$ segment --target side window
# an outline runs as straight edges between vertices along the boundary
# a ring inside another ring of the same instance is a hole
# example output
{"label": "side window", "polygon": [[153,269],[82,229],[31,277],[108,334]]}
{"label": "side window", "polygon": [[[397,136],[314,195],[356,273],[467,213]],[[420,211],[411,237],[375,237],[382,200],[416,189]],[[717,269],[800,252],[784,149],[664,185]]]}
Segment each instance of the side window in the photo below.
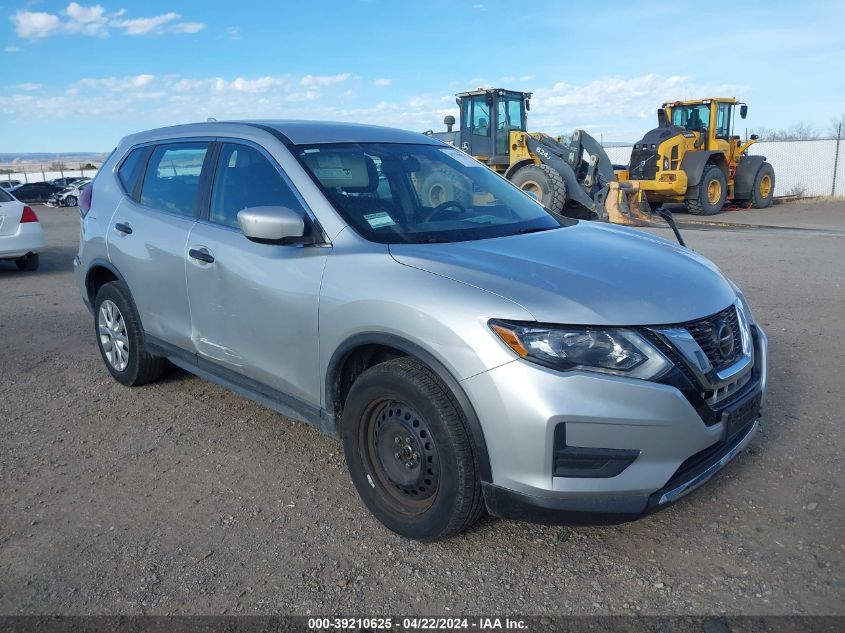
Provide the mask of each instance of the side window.
{"label": "side window", "polygon": [[202,167],[208,147],[208,143],[176,143],[157,146],[150,157],[144,178],[141,195],[141,203],[159,209],[188,217],[195,217],[196,204]]}
{"label": "side window", "polygon": [[134,189],[143,166],[143,160],[147,153],[148,149],[147,147],[133,149],[130,153],[124,160],[118,170],[118,176],[125,192],[131,196]]}
{"label": "side window", "polygon": [[473,100],[472,129],[472,133],[478,135],[485,136],[489,135],[490,115],[489,107],[484,96],[475,96]]}
{"label": "side window", "polygon": [[264,206],[284,206],[299,212],[305,215],[305,210],[293,191],[277,170],[261,152],[249,146],[230,143],[226,143],[222,145],[217,165],[211,199],[210,221],[230,227],[238,228],[237,213],[246,208]]}
{"label": "side window", "polygon": [[732,105],[727,103],[719,103],[717,112],[716,135],[718,137],[727,140],[730,134],[731,113]]}

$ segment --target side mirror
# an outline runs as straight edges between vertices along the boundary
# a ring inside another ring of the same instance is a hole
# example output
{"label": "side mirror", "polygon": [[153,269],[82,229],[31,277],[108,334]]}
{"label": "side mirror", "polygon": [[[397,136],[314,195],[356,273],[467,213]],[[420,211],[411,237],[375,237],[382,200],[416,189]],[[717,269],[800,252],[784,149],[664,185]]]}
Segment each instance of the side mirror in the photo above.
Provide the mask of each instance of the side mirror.
{"label": "side mirror", "polygon": [[749,136],[750,140],[757,140],[759,139],[759,135],[755,134],[753,134]]}
{"label": "side mirror", "polygon": [[530,100],[526,99],[525,103],[525,107],[526,111],[530,111]]}
{"label": "side mirror", "polygon": [[303,217],[297,212],[289,208],[280,206],[266,207],[253,207],[241,210],[237,215],[239,226],[244,235],[251,241],[268,244],[285,244],[300,243],[305,233],[305,223]]}
{"label": "side mirror", "polygon": [[741,104],[740,109],[740,115],[742,119],[746,118],[748,112],[748,108],[747,104]]}

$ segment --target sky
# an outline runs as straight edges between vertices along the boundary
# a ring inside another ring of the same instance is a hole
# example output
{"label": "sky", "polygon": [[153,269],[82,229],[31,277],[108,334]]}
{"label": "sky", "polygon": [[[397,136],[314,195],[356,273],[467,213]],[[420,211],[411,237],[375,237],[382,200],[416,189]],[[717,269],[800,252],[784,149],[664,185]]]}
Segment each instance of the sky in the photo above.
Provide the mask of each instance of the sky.
{"label": "sky", "polygon": [[337,120],[379,124],[420,131],[444,129],[443,116],[456,113],[454,92],[492,86],[533,92],[528,129],[558,134],[581,128],[605,141],[635,141],[656,124],[656,109],[666,100],[732,95],[749,103],[749,117],[738,128],[784,128],[803,121],[823,132],[845,113],[845,2],[834,0],[709,2],[516,0],[314,0],[310,2],[106,0],[98,4],[30,0],[0,0],[0,152],[110,151],[121,137],[144,129],[194,121],[261,118]]}

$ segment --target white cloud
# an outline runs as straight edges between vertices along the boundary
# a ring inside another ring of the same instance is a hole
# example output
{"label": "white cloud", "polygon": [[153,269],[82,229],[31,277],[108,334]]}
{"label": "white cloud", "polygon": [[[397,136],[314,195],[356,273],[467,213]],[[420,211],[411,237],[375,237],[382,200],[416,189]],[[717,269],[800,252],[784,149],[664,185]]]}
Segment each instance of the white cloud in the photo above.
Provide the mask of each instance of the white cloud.
{"label": "white cloud", "polygon": [[343,82],[347,80],[351,77],[351,73],[343,73],[341,74],[324,76],[316,75],[305,75],[299,82],[304,86],[318,86],[323,87]]}
{"label": "white cloud", "polygon": [[266,76],[261,78],[251,79],[247,79],[242,77],[238,77],[232,81],[228,82],[221,78],[216,78],[214,82],[214,88],[218,91],[231,91],[251,93],[265,92],[274,87],[282,85],[283,81],[281,78]]}
{"label": "white cloud", "polygon": [[483,4],[480,3],[472,5],[472,9],[479,11],[487,11],[487,7]]}
{"label": "white cloud", "polygon": [[97,37],[107,37],[111,30],[120,30],[127,35],[161,34],[166,32],[187,34],[196,33],[204,29],[206,25],[200,22],[177,22],[181,17],[179,13],[169,12],[150,17],[124,18],[126,9],[110,12],[100,4],[85,6],[72,1],[60,14],[19,10],[10,17],[18,36],[27,39],[38,39],[63,34],[78,34]]}
{"label": "white cloud", "polygon": [[241,32],[240,27],[234,26],[226,28],[226,32],[231,40],[241,40]]}
{"label": "white cloud", "polygon": [[9,53],[15,53],[20,52],[20,48],[16,46],[9,46],[5,47],[4,52]]}
{"label": "white cloud", "polygon": [[34,83],[27,82],[27,83],[18,84],[16,87],[17,89],[25,91],[34,91],[40,89],[42,86],[42,84]]}
{"label": "white cloud", "polygon": [[13,14],[10,18],[14,25],[16,33],[20,37],[30,39],[35,39],[47,37],[56,34],[61,30],[62,26],[61,20],[58,16],[44,12],[32,12],[21,10]]}
{"label": "white cloud", "polygon": [[64,29],[70,33],[80,33],[91,36],[107,36],[107,26],[109,18],[106,13],[106,9],[102,5],[97,5],[86,7],[75,2],[71,2],[67,7],[64,12],[69,19],[64,25]]}
{"label": "white cloud", "polygon": [[122,29],[126,35],[144,35],[152,33],[161,33],[163,26],[180,18],[180,14],[172,12],[167,13],[152,17],[138,18],[112,21],[111,26]]}
{"label": "white cloud", "polygon": [[171,31],[175,33],[180,33],[193,34],[205,29],[206,25],[200,22],[184,22],[173,25]]}
{"label": "white cloud", "polygon": [[375,86],[379,86],[382,87],[391,85],[393,80],[389,78],[378,78],[373,81]]}

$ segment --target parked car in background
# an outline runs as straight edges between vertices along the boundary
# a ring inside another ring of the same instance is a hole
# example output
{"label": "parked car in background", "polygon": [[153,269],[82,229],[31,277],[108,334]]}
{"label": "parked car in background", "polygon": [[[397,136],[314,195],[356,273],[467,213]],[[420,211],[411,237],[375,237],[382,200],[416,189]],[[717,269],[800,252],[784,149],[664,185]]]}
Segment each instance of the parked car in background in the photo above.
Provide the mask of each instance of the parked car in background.
{"label": "parked car in background", "polygon": [[67,187],[72,185],[81,180],[86,179],[83,177],[62,177],[54,179],[47,181],[51,184],[60,187]]}
{"label": "parked car in background", "polygon": [[19,186],[22,184],[20,180],[0,180],[0,189],[7,190],[7,191]]}
{"label": "parked car in background", "polygon": [[31,208],[18,200],[4,190],[0,189],[0,259],[14,260],[19,270],[30,271],[37,270],[39,263],[39,252],[44,248],[44,238],[42,228],[37,216]]}
{"label": "parked car in background", "polygon": [[51,184],[47,182],[37,182],[24,184],[9,190],[19,201],[33,203],[46,202],[50,196],[62,190],[62,188]]}
{"label": "parked car in background", "polygon": [[65,207],[72,207],[77,206],[81,192],[92,180],[85,178],[77,181],[71,185],[50,196],[46,203],[48,206]]}

